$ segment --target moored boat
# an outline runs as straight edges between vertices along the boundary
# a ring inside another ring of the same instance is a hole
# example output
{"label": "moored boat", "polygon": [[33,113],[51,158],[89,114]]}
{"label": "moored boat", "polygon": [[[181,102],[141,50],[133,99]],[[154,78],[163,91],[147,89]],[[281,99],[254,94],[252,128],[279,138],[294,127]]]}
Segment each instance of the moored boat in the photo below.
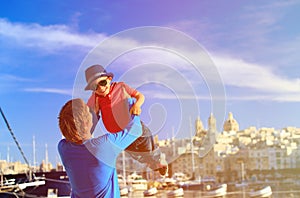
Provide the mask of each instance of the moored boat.
{"label": "moored boat", "polygon": [[127,187],[123,187],[121,188],[120,189],[120,196],[127,196],[129,193],[129,191]]}
{"label": "moored boat", "polygon": [[189,180],[188,179],[187,175],[181,172],[177,172],[171,177],[179,183],[180,182],[182,182]]}
{"label": "moored boat", "polygon": [[142,176],[135,173],[131,173],[133,174],[129,175],[127,180],[129,187],[130,185],[133,189],[134,190],[147,190],[148,188],[148,184],[147,180],[142,177]]}
{"label": "moored boat", "polygon": [[25,190],[26,188],[33,187],[37,187],[45,184],[46,183],[44,178],[35,178],[35,179],[28,181],[26,180],[22,182],[17,182],[16,179],[12,179],[8,180],[9,181],[5,183],[5,182],[1,184],[0,188],[0,192],[17,192]]}
{"label": "moored boat", "polygon": [[184,196],[184,192],[183,188],[176,188],[178,189],[170,190],[167,194],[167,196],[170,197],[180,197]]}
{"label": "moored boat", "polygon": [[32,179],[28,179],[26,174],[7,175],[3,176],[3,182],[1,187],[0,185],[0,197],[3,197],[5,194],[5,197],[17,197],[13,194],[15,194],[20,197],[70,197],[71,188],[69,183],[68,178],[65,172],[36,172]]}
{"label": "moored boat", "polygon": [[168,189],[178,186],[178,184],[176,180],[172,178],[164,177],[166,178],[162,178],[157,181],[162,185],[160,186],[164,189]]}
{"label": "moored boat", "polygon": [[272,194],[272,190],[270,186],[264,186],[266,187],[253,189],[249,192],[249,196],[252,197],[270,197]]}
{"label": "moored boat", "polygon": [[216,197],[225,196],[227,193],[227,184],[222,184],[220,185],[219,185],[213,188],[207,190],[207,191],[204,193],[210,197]]}
{"label": "moored boat", "polygon": [[188,180],[190,181],[182,182],[179,183],[181,188],[183,188],[185,190],[203,190],[204,186],[204,184],[199,180]]}
{"label": "moored boat", "polygon": [[156,187],[152,187],[150,188],[147,190],[146,190],[143,192],[144,196],[152,196],[157,194],[158,192],[157,188]]}

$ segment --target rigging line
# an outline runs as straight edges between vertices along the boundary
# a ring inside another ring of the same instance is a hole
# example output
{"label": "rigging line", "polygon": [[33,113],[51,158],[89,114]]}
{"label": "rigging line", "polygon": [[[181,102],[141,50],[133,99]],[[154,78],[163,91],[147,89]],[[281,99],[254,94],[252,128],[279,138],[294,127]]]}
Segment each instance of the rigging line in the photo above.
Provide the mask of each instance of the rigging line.
{"label": "rigging line", "polygon": [[23,158],[27,165],[28,165],[30,171],[30,166],[28,161],[21,147],[20,146],[20,145],[17,140],[7,120],[5,116],[3,111],[2,110],[0,106],[0,111],[3,118],[9,131],[13,138],[19,150],[20,151]]}

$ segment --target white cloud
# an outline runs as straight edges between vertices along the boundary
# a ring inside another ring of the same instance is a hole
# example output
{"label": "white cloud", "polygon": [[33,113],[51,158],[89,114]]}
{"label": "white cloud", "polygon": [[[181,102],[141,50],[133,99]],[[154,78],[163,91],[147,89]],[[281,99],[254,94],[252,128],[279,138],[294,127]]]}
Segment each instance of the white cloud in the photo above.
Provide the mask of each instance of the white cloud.
{"label": "white cloud", "polygon": [[285,7],[288,7],[296,5],[300,3],[300,1],[298,0],[283,0],[279,1],[275,1],[270,4],[261,6],[263,8],[273,9],[277,8],[281,9]]}
{"label": "white cloud", "polygon": [[66,95],[72,95],[72,89],[65,89],[49,88],[27,88],[25,89],[24,90],[24,91],[29,92],[47,93],[59,94]]}
{"label": "white cloud", "polygon": [[[260,63],[251,63],[242,59],[238,59],[229,55],[223,55],[211,53],[211,57],[216,65],[224,84],[227,88],[227,99],[234,100],[265,100],[288,101],[300,101],[300,96],[298,96],[300,92],[300,78],[291,78],[282,75],[279,71],[274,69],[277,65],[264,65]],[[122,70],[129,73],[126,82],[138,80],[138,83],[144,83],[155,79],[165,83],[167,85],[172,85],[178,81],[178,77],[174,75],[168,75],[173,72],[183,74],[183,78],[195,87],[204,86],[199,84],[201,79],[196,75],[189,75],[195,69],[183,61],[177,54],[158,49],[148,50],[139,49],[138,52],[132,52],[123,58],[119,57],[118,60],[115,60],[116,70],[121,70],[117,68],[122,64]],[[186,98],[211,99],[209,95],[206,97],[200,94],[192,95],[188,94],[187,89],[179,83],[176,87],[177,96],[179,93],[181,97]],[[187,49],[187,46],[183,42],[184,49],[178,50],[185,55],[189,54],[188,57],[200,57],[194,49]],[[148,95],[159,98],[174,98],[174,95],[165,92],[159,93],[155,92]],[[140,71],[145,65],[141,64],[149,63],[153,63],[154,65],[144,69],[145,72]],[[122,40],[118,40],[119,44],[115,44],[114,46],[122,46]],[[238,90],[235,95],[231,92],[232,88]],[[249,90],[247,96],[243,96],[244,90]],[[210,68],[202,67],[204,68],[199,68],[203,71]],[[136,42],[133,46],[140,46]],[[161,65],[154,67],[156,63]],[[148,74],[155,73],[155,76]],[[206,64],[205,62],[201,62],[201,64]],[[135,66],[134,69],[129,67]],[[208,78],[205,80],[213,80]],[[285,97],[288,95],[292,97]],[[134,73],[135,71],[138,75]],[[135,78],[130,77],[135,76]]]}
{"label": "white cloud", "polygon": [[74,32],[68,27],[64,25],[55,25],[41,26],[40,24],[32,23],[34,24],[13,23],[0,17],[0,38],[2,37],[14,40],[17,44],[30,47],[37,47],[47,49],[58,49],[66,47],[75,46],[86,47],[91,48],[107,37],[103,34],[92,33],[82,34]]}
{"label": "white cloud", "polygon": [[[228,95],[229,99],[238,99],[239,96],[242,101],[246,99],[251,100],[262,98],[273,100],[288,101],[300,100],[297,94],[300,92],[300,79],[296,78],[289,78],[281,75],[280,73],[276,73],[270,68],[275,67],[254,63],[250,63],[244,60],[237,59],[231,56],[227,56],[211,53],[213,59],[216,64],[225,85],[228,87],[227,91],[228,93],[231,87],[237,87],[241,89],[251,89],[253,94],[246,97],[241,95],[235,97]],[[35,47],[48,48],[60,48],[72,46],[87,47],[93,47],[107,37],[103,34],[90,33],[86,34],[81,34],[74,32],[66,26],[62,25],[42,26],[38,24],[28,24],[12,23],[4,19],[0,19],[0,36],[13,39],[22,45]],[[133,40],[117,38],[114,41],[113,45],[109,46],[111,51],[122,51],[124,46],[132,46],[132,48],[143,46],[143,43],[139,43]],[[24,91],[37,92],[45,92],[71,95],[73,91],[69,90],[36,88],[31,88]],[[164,56],[163,59],[171,59],[168,61],[164,61],[172,64],[178,61],[171,56]],[[193,49],[185,49],[191,56],[195,56]],[[183,72],[190,72],[187,70],[181,68]],[[291,97],[284,97],[287,95],[291,95]]]}
{"label": "white cloud", "polygon": [[288,93],[296,93],[300,92],[300,79],[289,79],[286,77],[280,76],[280,74],[276,74],[272,71],[270,67],[263,65],[252,63],[246,62],[242,60],[238,60],[236,59],[223,56],[216,56],[213,58],[217,66],[226,85],[244,88],[250,88],[255,89],[262,92],[269,93],[277,93],[281,94]]}
{"label": "white cloud", "polygon": [[18,85],[21,83],[22,84],[32,82],[36,81],[35,80],[22,77],[8,74],[0,74],[0,93],[5,92],[9,90],[14,90],[18,89]]}
{"label": "white cloud", "polygon": [[0,82],[31,82],[35,80],[31,79],[30,79],[17,76],[6,74],[0,74]]}
{"label": "white cloud", "polygon": [[[300,78],[290,78],[281,74],[279,70],[274,70],[275,67],[271,65],[265,65],[258,63],[251,63],[244,60],[235,58],[228,55],[210,54],[219,72],[224,84],[226,87],[227,100],[259,100],[282,101],[292,102],[293,101],[300,101]],[[181,82],[174,87],[175,95],[169,92],[161,91],[158,89],[146,91],[146,94],[152,97],[165,99],[168,98],[176,98],[179,94],[181,98],[190,99],[194,98],[208,100],[212,98],[209,95],[203,96],[204,87],[199,76],[188,74],[195,69],[194,68],[186,64],[176,56],[169,56],[163,53],[154,55],[154,51],[149,51],[143,53],[143,61],[150,57],[149,60],[153,57],[164,60],[160,62],[163,65],[149,65],[149,69],[142,65],[138,65],[137,64],[140,56],[134,55],[135,59],[127,58],[125,64],[120,62],[116,65],[136,65],[137,67],[133,69],[127,68],[129,73],[125,81],[133,84],[142,85],[150,81],[156,81],[171,87],[179,81]],[[187,90],[186,86],[183,86],[183,82],[189,82],[195,88],[197,93],[193,94]],[[180,81],[179,77],[171,73],[173,72],[184,75]],[[193,52],[189,50],[190,56],[196,56]],[[150,74],[155,72],[155,77]],[[123,66],[122,70],[127,70]],[[131,76],[137,76],[132,79]],[[142,71],[148,71],[143,73]]]}
{"label": "white cloud", "polygon": [[248,90],[248,96],[241,96],[230,98],[227,99],[255,100],[264,100],[287,101],[300,101],[300,78],[289,78],[273,71],[271,66],[264,65],[255,63],[250,63],[243,60],[238,60],[230,57],[222,56],[214,56],[213,58],[218,68],[226,86],[230,87],[234,87],[238,88],[242,90]]}

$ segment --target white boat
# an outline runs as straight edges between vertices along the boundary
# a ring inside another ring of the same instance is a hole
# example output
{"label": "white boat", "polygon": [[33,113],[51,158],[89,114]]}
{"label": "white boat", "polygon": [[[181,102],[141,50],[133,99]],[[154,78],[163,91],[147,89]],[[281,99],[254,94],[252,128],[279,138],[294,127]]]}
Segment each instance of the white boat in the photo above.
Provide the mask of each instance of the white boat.
{"label": "white boat", "polygon": [[187,175],[181,172],[177,172],[171,177],[178,182],[183,182],[188,180],[188,179]]}
{"label": "white boat", "polygon": [[122,176],[123,175],[118,174],[118,183],[121,189],[122,188],[127,186],[127,184],[126,179]]}
{"label": "white boat", "polygon": [[151,187],[153,188],[148,188],[150,189],[146,190],[143,192],[144,196],[152,196],[157,194],[158,192],[158,191],[156,187]]}
{"label": "white boat", "polygon": [[203,190],[205,185],[202,181],[198,180],[188,180],[190,181],[180,182],[179,183],[180,187],[181,187],[185,190],[201,190],[201,191]]}
{"label": "white boat", "polygon": [[120,189],[120,196],[127,196],[129,193],[129,191],[127,187],[123,187],[121,188]]}
{"label": "white boat", "polygon": [[34,181],[26,182],[18,184],[18,188],[20,188],[22,190],[28,187],[36,187],[41,185],[45,185],[45,180],[40,180],[42,181]]}
{"label": "white boat", "polygon": [[178,181],[172,178],[164,177],[166,178],[161,178],[157,180],[161,185],[163,188],[170,188],[176,186],[177,186],[178,183],[176,182]]}
{"label": "white boat", "polygon": [[236,188],[240,188],[247,187],[249,184],[245,181],[240,182],[242,183],[236,183],[235,186]]}
{"label": "white boat", "polygon": [[184,196],[184,192],[183,188],[178,188],[173,190],[172,190],[167,193],[167,196],[170,197],[183,197]]}
{"label": "white boat", "polygon": [[1,181],[1,186],[4,186],[11,185],[15,184],[15,179],[6,179],[3,181]]}
{"label": "white boat", "polygon": [[147,180],[143,179],[135,179],[137,180],[133,180],[130,184],[132,186],[133,190],[146,190],[147,188]]}
{"label": "white boat", "polygon": [[272,190],[270,186],[266,186],[266,187],[258,189],[253,189],[249,192],[249,196],[252,197],[270,197],[272,194]]}
{"label": "white boat", "polygon": [[222,184],[218,186],[215,186],[217,187],[211,189],[207,189],[207,192],[206,190],[205,194],[210,197],[214,197],[225,196],[227,193],[227,184]]}
{"label": "white boat", "polygon": [[0,192],[17,192],[22,191],[27,188],[30,187],[35,187],[43,185],[45,185],[45,181],[44,178],[36,178],[35,180],[27,181],[20,183],[16,183],[16,180],[14,179],[7,180],[7,182],[2,182],[0,188]]}
{"label": "white boat", "polygon": [[126,176],[125,163],[125,153],[123,150],[122,154],[123,166],[122,164],[123,171],[123,175],[119,174],[118,175],[118,182],[120,190],[120,195],[122,196],[126,196],[130,193],[129,192],[133,191],[133,188],[129,185],[128,184],[126,180]]}
{"label": "white boat", "polygon": [[120,192],[121,197],[122,196],[126,196],[130,193],[129,192],[133,191],[132,187],[128,185],[127,184],[126,179],[125,181],[121,175],[118,175],[118,180]]}
{"label": "white boat", "polygon": [[128,185],[132,187],[134,191],[135,190],[147,190],[148,188],[148,184],[147,180],[142,177],[142,176],[135,173],[130,174],[132,175],[128,175],[128,177],[127,181]]}

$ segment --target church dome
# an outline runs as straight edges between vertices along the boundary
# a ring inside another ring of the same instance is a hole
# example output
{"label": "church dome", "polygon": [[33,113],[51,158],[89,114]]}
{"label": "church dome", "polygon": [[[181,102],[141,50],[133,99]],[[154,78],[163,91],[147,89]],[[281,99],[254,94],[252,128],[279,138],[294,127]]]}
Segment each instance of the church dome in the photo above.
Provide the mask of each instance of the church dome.
{"label": "church dome", "polygon": [[228,119],[224,122],[223,129],[225,131],[239,131],[239,125],[237,121],[233,118],[233,114],[230,112],[228,116]]}

